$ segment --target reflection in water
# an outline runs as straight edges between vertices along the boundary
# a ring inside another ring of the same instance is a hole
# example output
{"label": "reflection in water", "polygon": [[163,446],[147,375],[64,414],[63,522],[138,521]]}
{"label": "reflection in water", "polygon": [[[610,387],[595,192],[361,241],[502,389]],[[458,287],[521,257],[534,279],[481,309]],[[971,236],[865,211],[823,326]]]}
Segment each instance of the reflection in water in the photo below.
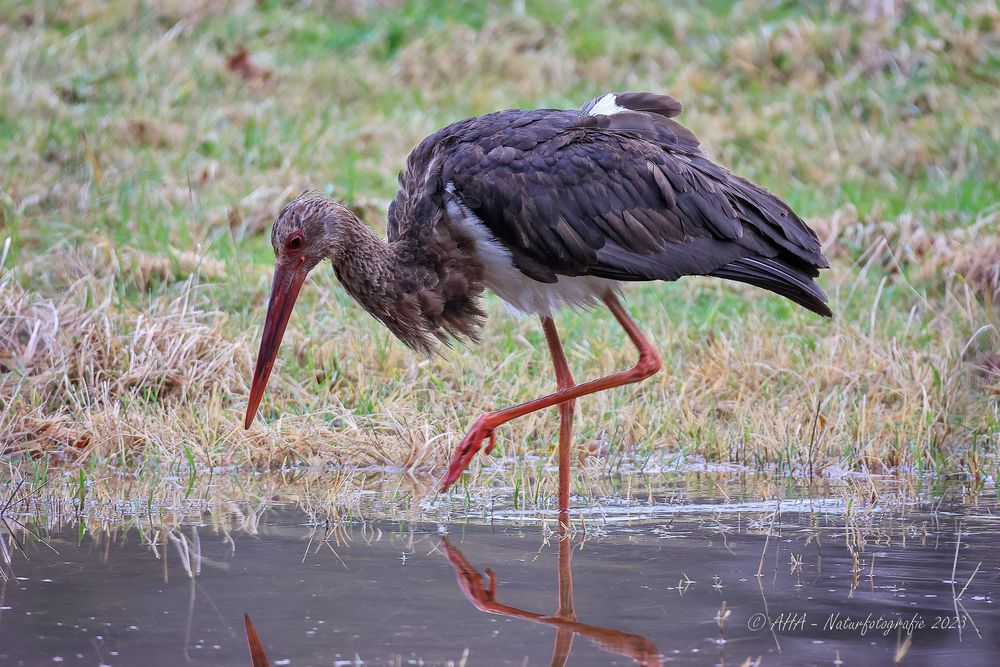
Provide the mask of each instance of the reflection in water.
{"label": "reflection in water", "polygon": [[468,600],[480,610],[488,613],[529,620],[541,624],[553,626],[557,631],[551,664],[556,667],[567,663],[575,635],[580,634],[608,652],[631,658],[639,665],[653,667],[662,665],[661,657],[655,645],[645,637],[616,630],[578,622],[573,601],[572,558],[573,542],[567,527],[569,523],[568,514],[561,512],[558,537],[559,543],[558,578],[559,587],[558,606],[555,615],[546,615],[517,608],[498,602],[496,595],[496,577],[491,569],[485,570],[489,584],[484,587],[481,575],[469,562],[460,550],[444,538],[442,545],[455,572],[459,584]]}
{"label": "reflection in water", "polygon": [[244,614],[245,628],[247,637],[247,641],[250,654],[252,667],[271,667],[267,658],[263,647],[249,614]]}
{"label": "reflection in water", "polygon": [[[888,664],[901,655],[904,664],[993,665],[1000,645],[1000,608],[994,608],[1000,574],[996,496],[982,495],[980,504],[943,502],[939,494],[901,508],[862,510],[838,496],[810,500],[782,499],[737,487],[741,480],[718,480],[727,493],[718,497],[654,490],[644,502],[580,501],[580,507],[603,505],[601,515],[574,510],[572,534],[565,530],[566,516],[496,506],[493,524],[456,521],[457,507],[411,519],[324,523],[292,506],[234,504],[208,511],[199,504],[174,514],[138,511],[121,522],[95,512],[82,518],[71,511],[19,516],[45,543],[24,532],[0,535],[9,557],[0,556],[0,665],[125,665],[250,665],[243,615],[247,611],[261,632],[272,665],[423,665],[510,666],[564,664],[576,667],[645,664],[738,665],[763,655],[763,664]],[[925,625],[910,636],[905,628],[857,625],[868,618],[882,624],[916,618]]]}
{"label": "reflection in water", "polygon": [[[459,585],[469,601],[483,612],[527,620],[554,627],[556,632],[551,666],[561,667],[567,663],[576,634],[582,635],[605,651],[630,658],[643,667],[662,667],[662,659],[655,645],[645,637],[578,621],[573,601],[572,561],[573,539],[568,533],[569,515],[564,511],[560,516],[559,535],[558,581],[559,589],[557,612],[551,616],[521,609],[501,603],[496,598],[496,578],[491,568],[486,570],[489,584],[484,587],[481,575],[469,562],[460,550],[445,537],[441,541],[441,546],[455,571]],[[252,667],[271,667],[249,614],[244,614],[247,638]]]}

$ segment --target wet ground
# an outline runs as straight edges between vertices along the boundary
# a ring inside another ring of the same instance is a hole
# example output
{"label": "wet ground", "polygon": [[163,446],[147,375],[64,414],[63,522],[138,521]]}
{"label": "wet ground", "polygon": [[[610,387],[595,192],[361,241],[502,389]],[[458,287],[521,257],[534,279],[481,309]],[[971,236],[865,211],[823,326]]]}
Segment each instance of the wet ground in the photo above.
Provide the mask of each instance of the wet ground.
{"label": "wet ground", "polygon": [[465,504],[427,506],[410,522],[370,516],[326,524],[293,504],[230,504],[167,516],[163,508],[117,520],[59,512],[19,516],[41,540],[15,528],[13,535],[25,540],[23,555],[11,535],[5,533],[6,559],[0,584],[0,665],[250,665],[242,614],[250,613],[272,665],[518,665],[743,664],[747,658],[765,665],[846,664],[995,664],[1000,642],[1000,611],[995,604],[1000,574],[1000,527],[994,515],[996,497],[944,492],[906,503],[886,492],[865,500],[859,493],[813,493],[813,499],[689,495],[652,489],[639,501],[591,500],[598,510],[571,514],[571,529],[559,531],[558,513],[494,507],[486,514]]}

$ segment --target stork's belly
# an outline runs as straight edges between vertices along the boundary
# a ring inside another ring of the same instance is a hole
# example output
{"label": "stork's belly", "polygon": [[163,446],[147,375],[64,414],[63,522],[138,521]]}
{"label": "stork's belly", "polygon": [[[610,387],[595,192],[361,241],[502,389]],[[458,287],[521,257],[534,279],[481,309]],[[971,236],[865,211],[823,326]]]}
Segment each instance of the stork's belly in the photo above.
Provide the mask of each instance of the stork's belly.
{"label": "stork's belly", "polygon": [[603,297],[610,291],[618,291],[619,286],[617,281],[589,276],[572,277],[560,276],[557,283],[543,283],[529,278],[515,268],[513,270],[519,277],[511,277],[504,267],[488,267],[483,281],[488,288],[494,292],[512,309],[521,313],[547,316],[562,307],[581,308],[600,304]]}

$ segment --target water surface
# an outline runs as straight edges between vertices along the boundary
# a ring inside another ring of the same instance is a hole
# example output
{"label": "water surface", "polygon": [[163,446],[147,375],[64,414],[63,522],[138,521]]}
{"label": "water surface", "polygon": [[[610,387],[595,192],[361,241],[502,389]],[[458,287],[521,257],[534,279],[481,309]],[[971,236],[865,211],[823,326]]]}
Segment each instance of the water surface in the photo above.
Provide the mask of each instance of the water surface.
{"label": "water surface", "polygon": [[250,613],[273,665],[527,665],[740,664],[747,658],[766,664],[890,664],[898,654],[903,664],[993,664],[1000,641],[1000,618],[994,604],[1000,561],[992,497],[973,505],[938,497],[901,506],[884,500],[857,511],[858,496],[829,493],[811,500],[657,493],[640,500],[594,502],[599,509],[571,514],[572,528],[560,539],[557,512],[494,506],[488,514],[461,504],[418,511],[414,520],[354,519],[325,524],[293,504],[230,504],[166,517],[164,511],[118,520],[73,514],[19,516],[41,540],[14,529],[25,553],[6,535],[9,560],[0,583],[0,665],[250,665],[242,614]]}

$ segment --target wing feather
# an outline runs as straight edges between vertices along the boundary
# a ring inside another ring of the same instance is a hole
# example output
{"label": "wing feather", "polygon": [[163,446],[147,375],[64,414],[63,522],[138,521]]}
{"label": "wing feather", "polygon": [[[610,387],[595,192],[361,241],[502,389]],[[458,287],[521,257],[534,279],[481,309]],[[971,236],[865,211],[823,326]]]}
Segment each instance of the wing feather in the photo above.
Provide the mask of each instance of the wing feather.
{"label": "wing feather", "polygon": [[[593,113],[610,107],[599,98],[578,111],[537,110],[499,112],[464,121],[449,128],[441,144],[439,173],[421,174],[429,189],[435,178],[466,206],[510,252],[516,266],[534,279],[551,283],[560,276],[590,275],[623,280],[672,280],[688,274],[714,275],[759,285],[822,312],[822,292],[810,279],[828,265],[814,232],[777,196],[713,163],[701,153],[695,135],[672,119],[680,112],[680,104],[668,97],[642,93],[622,93],[614,98],[619,112]],[[394,219],[408,199],[402,191],[390,211],[390,236],[402,234]],[[425,155],[421,164],[434,166],[435,160]]]}

